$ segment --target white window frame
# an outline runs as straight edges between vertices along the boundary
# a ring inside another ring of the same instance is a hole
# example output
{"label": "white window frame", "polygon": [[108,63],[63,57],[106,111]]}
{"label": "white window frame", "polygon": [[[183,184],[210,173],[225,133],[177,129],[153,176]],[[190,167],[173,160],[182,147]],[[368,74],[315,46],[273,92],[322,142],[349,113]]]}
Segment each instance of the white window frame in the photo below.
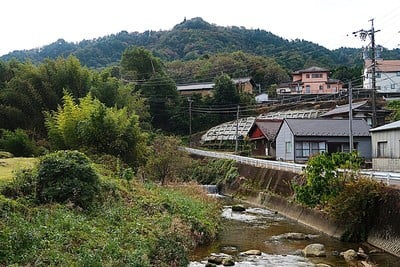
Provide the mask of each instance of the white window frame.
{"label": "white window frame", "polygon": [[290,141],[286,142],[285,143],[285,153],[292,153],[292,142]]}

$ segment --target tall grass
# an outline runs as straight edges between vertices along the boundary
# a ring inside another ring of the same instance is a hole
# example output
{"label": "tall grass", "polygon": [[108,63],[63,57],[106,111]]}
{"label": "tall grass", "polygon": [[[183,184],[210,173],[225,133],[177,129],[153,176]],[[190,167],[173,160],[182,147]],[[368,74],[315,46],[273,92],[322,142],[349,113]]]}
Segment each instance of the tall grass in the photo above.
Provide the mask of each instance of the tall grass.
{"label": "tall grass", "polygon": [[84,212],[72,205],[53,204],[39,205],[27,197],[20,197],[13,200],[0,195],[0,265],[38,265],[73,266],[188,266],[188,254],[192,248],[198,244],[209,241],[216,236],[219,219],[219,206],[216,201],[208,197],[195,185],[189,185],[185,187],[162,187],[152,184],[145,185],[135,181],[127,181],[107,179],[103,180],[102,203],[95,208]]}

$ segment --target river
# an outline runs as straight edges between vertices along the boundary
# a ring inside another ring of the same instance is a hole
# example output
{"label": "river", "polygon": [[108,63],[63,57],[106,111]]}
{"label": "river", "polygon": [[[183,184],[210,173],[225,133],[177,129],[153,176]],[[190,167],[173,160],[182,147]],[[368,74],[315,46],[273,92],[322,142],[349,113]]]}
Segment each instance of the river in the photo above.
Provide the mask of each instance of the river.
{"label": "river", "polygon": [[[269,210],[257,207],[245,206],[247,211],[241,212],[234,212],[231,208],[232,203],[225,198],[222,215],[223,219],[223,227],[217,240],[211,244],[197,248],[191,255],[191,262],[189,267],[204,267],[209,256],[214,254],[221,255],[221,253],[233,256],[235,262],[235,266],[243,267],[260,266],[270,266],[289,267],[300,266],[302,267],[315,266],[320,263],[328,264],[330,266],[349,266],[339,253],[353,248],[356,252],[361,246],[366,253],[375,250],[375,253],[370,253],[369,256],[372,262],[379,266],[389,267],[400,266],[400,259],[379,250],[366,244],[348,243],[337,240],[317,231],[287,218]],[[303,248],[312,243],[322,243],[325,247],[326,253],[326,257],[303,257],[300,252]],[[292,240],[285,238],[281,238],[284,233],[304,233],[310,238],[303,240]],[[263,252],[258,256],[242,256],[241,252],[254,249]]]}

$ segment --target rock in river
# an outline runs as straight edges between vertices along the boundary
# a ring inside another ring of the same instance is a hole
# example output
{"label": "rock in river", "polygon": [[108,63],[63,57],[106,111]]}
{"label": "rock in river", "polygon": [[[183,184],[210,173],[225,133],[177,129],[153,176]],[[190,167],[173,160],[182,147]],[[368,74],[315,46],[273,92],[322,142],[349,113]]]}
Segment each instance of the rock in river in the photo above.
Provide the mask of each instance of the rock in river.
{"label": "rock in river", "polygon": [[326,256],[325,247],[323,244],[316,243],[308,245],[304,248],[303,253],[305,257],[324,257]]}

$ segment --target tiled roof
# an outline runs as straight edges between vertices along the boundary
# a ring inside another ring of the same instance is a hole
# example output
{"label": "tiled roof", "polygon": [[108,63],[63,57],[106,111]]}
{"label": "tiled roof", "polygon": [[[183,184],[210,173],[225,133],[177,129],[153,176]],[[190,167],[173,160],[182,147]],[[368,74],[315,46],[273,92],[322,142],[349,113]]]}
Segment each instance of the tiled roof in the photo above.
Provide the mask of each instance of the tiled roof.
{"label": "tiled roof", "polygon": [[276,136],[282,122],[282,120],[278,119],[256,119],[255,123],[257,126],[262,132],[267,139],[271,141],[275,139]]}
{"label": "tiled roof", "polygon": [[372,132],[379,131],[389,130],[400,129],[400,120],[392,123],[386,124],[369,130]]}
{"label": "tiled roof", "polygon": [[329,72],[329,70],[324,68],[314,66],[306,69],[296,71],[292,74],[308,73],[315,72]]}
{"label": "tiled roof", "polygon": [[[285,119],[289,127],[295,136],[349,136],[349,120],[345,119]],[[369,132],[370,128],[364,119],[354,119],[352,122],[353,136],[370,136]]]}
{"label": "tiled roof", "polygon": [[328,84],[332,84],[343,83],[341,81],[337,79],[329,78],[327,82]]}
{"label": "tiled roof", "polygon": [[[328,116],[336,115],[337,114],[348,113],[349,111],[349,104],[344,104],[346,105],[339,105],[335,108],[321,115],[321,117]],[[366,104],[369,101],[359,101],[361,102],[352,103],[352,108],[353,110],[358,108]]]}
{"label": "tiled roof", "polygon": [[[399,72],[400,70],[400,60],[377,60],[376,63],[376,71],[379,72]],[[368,69],[368,73],[372,71],[372,61],[370,60],[365,60],[365,67],[369,68]]]}
{"label": "tiled roof", "polygon": [[257,117],[257,121],[259,119],[274,119],[295,118],[316,118],[326,111],[325,109],[314,109],[312,110],[297,110],[291,111],[293,110],[285,111],[273,112],[269,112],[265,114],[262,114]]}

